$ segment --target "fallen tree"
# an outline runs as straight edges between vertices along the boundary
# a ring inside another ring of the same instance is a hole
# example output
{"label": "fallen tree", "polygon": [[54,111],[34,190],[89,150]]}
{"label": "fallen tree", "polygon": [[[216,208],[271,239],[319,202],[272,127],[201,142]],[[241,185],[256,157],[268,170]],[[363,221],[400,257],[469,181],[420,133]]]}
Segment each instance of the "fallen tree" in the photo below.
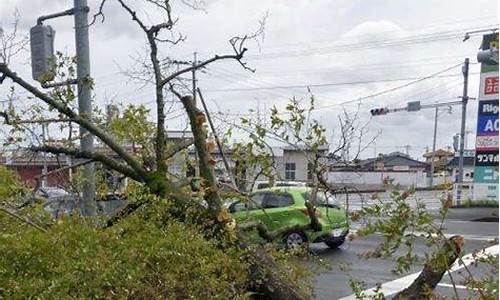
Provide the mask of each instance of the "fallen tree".
{"label": "fallen tree", "polygon": [[460,256],[464,241],[463,237],[459,236],[453,236],[446,241],[438,252],[430,259],[426,262],[424,267],[417,278],[413,281],[411,285],[395,295],[392,299],[399,300],[407,300],[432,299],[433,290],[437,287],[437,285],[441,280],[443,276]]}

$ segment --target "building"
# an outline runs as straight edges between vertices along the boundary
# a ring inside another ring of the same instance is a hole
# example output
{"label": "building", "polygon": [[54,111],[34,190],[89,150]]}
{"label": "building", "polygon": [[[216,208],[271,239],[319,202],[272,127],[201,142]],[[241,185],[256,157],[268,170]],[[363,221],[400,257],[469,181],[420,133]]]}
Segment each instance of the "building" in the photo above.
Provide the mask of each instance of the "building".
{"label": "building", "polygon": [[[28,186],[34,188],[38,185],[41,184],[48,186],[65,186],[69,184],[69,176],[70,170],[66,169],[60,172],[52,172],[55,170],[66,167],[71,163],[65,155],[55,155],[40,153],[35,153],[24,150],[19,150],[0,157],[0,164],[14,171],[18,174],[21,181]],[[50,174],[45,178],[40,176],[44,174]]]}
{"label": "building", "polygon": [[[187,162],[188,155],[179,152],[169,159],[168,164],[168,171],[172,174],[178,176],[194,176],[195,171]],[[174,130],[169,130],[166,132],[167,138],[167,147],[175,147],[181,143],[192,142],[194,138],[192,131]],[[189,157],[195,160],[196,156],[194,150],[189,152]]]}
{"label": "building", "polygon": [[[292,146],[274,147],[271,149],[274,159],[274,163],[273,168],[275,172],[272,176],[274,180],[308,182],[312,179],[313,172],[311,163],[313,156],[318,153],[326,158],[329,148],[327,145],[319,147],[318,151],[313,151],[309,148],[303,145]],[[216,173],[218,177],[223,179],[228,180],[224,174],[227,174],[222,160],[222,156],[218,148],[212,152],[212,155],[216,161]],[[260,169],[257,165],[255,170],[250,170],[246,174],[247,181],[252,181],[257,176],[257,181],[266,181],[270,179],[262,175],[258,175]],[[231,150],[225,148],[224,153],[230,167],[230,168],[234,168],[236,163],[234,162]]]}
{"label": "building", "polygon": [[354,162],[344,163],[335,163],[331,165],[328,175],[328,180],[332,185],[341,187],[343,186],[354,187],[358,189],[377,189],[382,187],[387,179],[392,179],[394,183],[404,186],[410,186],[423,187],[427,186],[427,173],[429,166],[427,163],[416,160],[403,153],[397,152],[386,154],[379,154],[379,156],[374,158],[370,158]]}
{"label": "building", "polygon": [[[453,159],[455,154],[453,151],[441,149],[439,149],[434,152],[434,169],[436,172],[441,171],[446,171],[448,163]],[[427,151],[423,156],[428,164],[430,165],[432,161],[433,157],[433,152],[431,151]]]}
{"label": "building", "polygon": [[303,145],[298,145],[296,146],[287,146],[279,148],[282,156],[276,155],[278,164],[277,169],[279,175],[278,177],[283,180],[292,181],[308,182],[312,180],[313,173],[312,166],[313,155],[318,154],[326,159],[329,149],[328,145],[320,146],[315,153],[310,148]]}
{"label": "building", "polygon": [[395,152],[387,154],[379,154],[379,156],[375,158],[371,158],[359,161],[359,169],[366,171],[420,171],[425,172],[429,167],[428,163],[419,161],[411,158],[410,156],[400,152]]}

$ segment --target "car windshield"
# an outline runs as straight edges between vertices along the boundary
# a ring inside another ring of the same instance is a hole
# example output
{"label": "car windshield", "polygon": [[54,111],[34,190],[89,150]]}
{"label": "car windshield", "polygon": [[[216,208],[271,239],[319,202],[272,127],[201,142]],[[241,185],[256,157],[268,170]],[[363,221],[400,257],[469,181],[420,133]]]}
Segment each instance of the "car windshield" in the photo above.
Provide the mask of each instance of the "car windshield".
{"label": "car windshield", "polygon": [[[327,192],[323,192],[319,191],[317,194],[316,199],[316,205],[320,207],[332,207],[341,208],[341,204],[340,203],[335,197],[333,194]],[[310,197],[311,193],[307,192],[303,194],[305,200],[307,201]]]}

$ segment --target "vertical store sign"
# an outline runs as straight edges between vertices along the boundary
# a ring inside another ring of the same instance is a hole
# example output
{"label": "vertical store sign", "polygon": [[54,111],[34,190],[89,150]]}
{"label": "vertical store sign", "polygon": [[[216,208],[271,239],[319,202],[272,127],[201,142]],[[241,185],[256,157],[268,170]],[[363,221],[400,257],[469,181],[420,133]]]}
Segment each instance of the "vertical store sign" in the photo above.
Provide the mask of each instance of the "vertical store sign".
{"label": "vertical store sign", "polygon": [[488,58],[481,61],[480,87],[478,100],[478,110],[475,159],[474,178],[474,200],[494,200],[498,201],[499,161],[499,85],[498,50],[498,33],[484,35],[481,49],[483,53],[493,53]]}

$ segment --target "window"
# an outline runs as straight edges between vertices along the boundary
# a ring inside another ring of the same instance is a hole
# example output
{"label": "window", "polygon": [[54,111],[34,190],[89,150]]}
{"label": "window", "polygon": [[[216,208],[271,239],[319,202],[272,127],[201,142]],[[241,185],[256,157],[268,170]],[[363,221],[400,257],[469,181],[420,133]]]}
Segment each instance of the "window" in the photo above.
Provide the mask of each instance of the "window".
{"label": "window", "polygon": [[263,201],[265,197],[265,193],[256,193],[258,194],[254,194],[251,198],[251,202],[250,200],[247,204],[247,209],[250,210],[260,209],[262,206]]}
{"label": "window", "polygon": [[293,205],[294,202],[292,197],[288,194],[284,193],[276,194],[278,193],[266,193],[266,196],[262,204],[263,209],[264,208],[276,208],[289,206]]}
{"label": "window", "polygon": [[237,202],[233,204],[232,204],[229,209],[230,212],[233,213],[246,210],[247,208],[247,207],[246,203],[242,202]]}
{"label": "window", "polygon": [[308,180],[312,180],[313,178],[313,169],[314,167],[312,163],[308,163],[307,166],[307,178]]}
{"label": "window", "polygon": [[247,202],[238,201],[230,205],[229,210],[231,213],[248,210],[252,210],[261,209],[262,205],[264,199],[266,194],[264,193],[257,193],[259,194],[255,194],[251,197],[251,201]]}
{"label": "window", "polygon": [[285,179],[288,180],[295,180],[296,163],[286,163],[285,166]]}

